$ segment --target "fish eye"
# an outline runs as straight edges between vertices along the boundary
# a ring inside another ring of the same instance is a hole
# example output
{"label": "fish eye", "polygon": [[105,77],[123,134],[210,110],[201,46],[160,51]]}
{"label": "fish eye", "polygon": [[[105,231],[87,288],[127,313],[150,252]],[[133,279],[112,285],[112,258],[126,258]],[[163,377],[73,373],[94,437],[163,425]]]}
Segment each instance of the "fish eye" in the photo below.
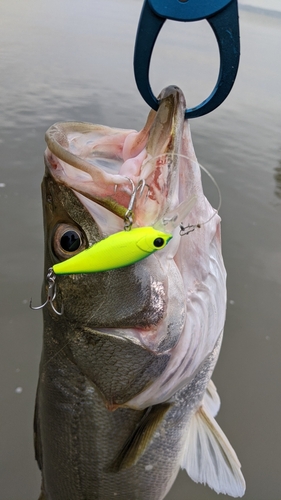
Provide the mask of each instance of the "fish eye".
{"label": "fish eye", "polygon": [[165,242],[163,238],[159,237],[157,238],[153,241],[153,245],[157,248],[161,248],[164,244]]}
{"label": "fish eye", "polygon": [[61,237],[60,243],[63,250],[70,252],[74,252],[75,251],[79,248],[81,244],[81,240],[80,236],[77,231],[71,230],[67,230]]}
{"label": "fish eye", "polygon": [[53,250],[56,256],[65,258],[70,257],[74,255],[86,247],[85,240],[81,231],[78,227],[67,224],[60,224],[56,229],[54,234],[53,243]]}

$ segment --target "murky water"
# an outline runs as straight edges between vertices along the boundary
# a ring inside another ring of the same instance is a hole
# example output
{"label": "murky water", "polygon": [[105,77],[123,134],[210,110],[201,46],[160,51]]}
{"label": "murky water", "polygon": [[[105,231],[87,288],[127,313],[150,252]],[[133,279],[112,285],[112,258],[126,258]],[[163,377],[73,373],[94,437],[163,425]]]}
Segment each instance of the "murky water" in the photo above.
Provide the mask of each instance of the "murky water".
{"label": "murky water", "polygon": [[[40,184],[43,173],[44,132],[53,122],[66,120],[87,121],[120,127],[141,128],[149,110],[135,88],[132,66],[134,39],[142,0],[82,0],[78,2],[74,0],[0,0],[0,148],[1,258],[0,416],[0,498],[4,500],[37,500],[40,478],[34,458],[32,438],[32,422],[42,335],[42,314],[28,310],[30,296],[37,303],[40,299],[43,263],[43,241]],[[228,274],[228,309],[224,343],[214,376],[222,401],[218,420],[238,454],[247,483],[246,500],[278,500],[281,496],[280,454],[281,446],[280,422],[281,416],[280,380],[281,370],[281,150],[281,19],[241,10],[242,59],[236,84],[227,101],[211,115],[191,121],[193,137],[199,161],[211,170],[219,183],[223,199],[221,212],[224,256]],[[156,94],[167,84],[177,84],[184,89],[189,106],[197,104],[211,91],[217,77],[218,61],[216,43],[207,23],[177,24],[171,22],[165,25],[153,58],[150,81]],[[218,496],[206,487],[195,484],[182,472],[166,499],[215,500]]]}

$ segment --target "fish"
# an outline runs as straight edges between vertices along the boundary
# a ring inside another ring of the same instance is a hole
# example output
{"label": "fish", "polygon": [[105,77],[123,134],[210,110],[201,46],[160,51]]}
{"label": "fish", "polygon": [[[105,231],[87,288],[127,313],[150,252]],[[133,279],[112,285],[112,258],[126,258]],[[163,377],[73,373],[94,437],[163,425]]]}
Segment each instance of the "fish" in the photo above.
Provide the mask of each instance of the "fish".
{"label": "fish", "polygon": [[[237,455],[215,419],[220,407],[220,399],[211,378],[220,352],[226,313],[226,274],[221,249],[221,219],[203,193],[200,170],[193,146],[189,124],[184,120],[185,97],[177,86],[169,86],[159,94],[159,111],[151,110],[142,130],[121,129],[81,122],[56,123],[46,132],[45,171],[42,186],[45,249],[44,278],[53,266],[60,266],[124,230],[124,222],[132,201],[132,186],[147,185],[143,193],[136,189],[131,217],[132,231],[151,227],[173,235],[168,244],[145,258],[128,265],[98,272],[56,275],[55,309],[47,303],[43,310],[44,332],[34,418],[35,454],[42,476],[40,500],[108,500],[117,498],[135,500],[162,500],[167,495],[180,469],[185,469],[193,480],[207,485],[218,492],[241,498],[245,491],[245,482]],[[44,279],[42,290],[43,301],[49,291]],[[63,305],[63,315],[55,314],[59,304]]]}

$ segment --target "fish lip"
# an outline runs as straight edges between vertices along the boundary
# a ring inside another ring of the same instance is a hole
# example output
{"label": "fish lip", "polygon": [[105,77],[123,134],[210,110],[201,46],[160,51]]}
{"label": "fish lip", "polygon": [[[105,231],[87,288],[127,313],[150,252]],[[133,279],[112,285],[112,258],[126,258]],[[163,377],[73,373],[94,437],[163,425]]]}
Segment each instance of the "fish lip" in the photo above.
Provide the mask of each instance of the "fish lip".
{"label": "fish lip", "polygon": [[[150,135],[148,140],[147,149],[151,156],[158,156],[158,155],[172,152],[176,153],[180,153],[180,144],[182,135],[179,129],[183,129],[186,104],[184,96],[180,88],[174,85],[170,85],[162,90],[158,96],[159,106],[156,116],[151,128]],[[154,144],[156,144],[156,149],[154,148]]]}
{"label": "fish lip", "polygon": [[[121,339],[126,342],[131,342],[140,347],[146,351],[156,356],[161,356],[165,354],[169,355],[178,343],[180,338],[180,334],[171,340],[167,338],[167,332],[163,333],[162,340],[159,341],[159,325],[151,325],[144,328],[137,326],[133,328],[109,328],[93,328],[93,334],[97,332],[103,335],[117,338]],[[155,336],[156,341],[155,342],[151,339],[147,340],[148,335]]]}
{"label": "fish lip", "polygon": [[162,89],[157,99],[160,101],[167,98],[167,97],[171,97],[174,101],[174,106],[175,108],[178,104],[179,105],[185,110],[186,106],[186,101],[183,93],[180,88],[176,85],[170,85]]}

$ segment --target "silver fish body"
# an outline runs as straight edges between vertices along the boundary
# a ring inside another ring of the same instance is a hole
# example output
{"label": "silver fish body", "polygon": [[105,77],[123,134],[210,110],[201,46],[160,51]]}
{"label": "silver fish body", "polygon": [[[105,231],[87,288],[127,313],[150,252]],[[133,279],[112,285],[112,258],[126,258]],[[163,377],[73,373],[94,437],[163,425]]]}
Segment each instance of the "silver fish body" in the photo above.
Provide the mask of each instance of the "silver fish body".
{"label": "silver fish body", "polygon": [[[182,238],[176,228],[172,240],[164,249],[128,267],[99,273],[62,276],[57,277],[56,306],[63,304],[63,315],[59,316],[49,307],[44,308],[44,336],[35,414],[35,441],[36,457],[42,473],[41,500],[107,500],[117,498],[135,500],[162,500],[171,487],[180,467],[185,468],[194,480],[207,483],[217,491],[242,496],[245,484],[235,453],[213,419],[219,408],[219,398],[210,379],[219,354],[225,317],[226,297],[226,275],[221,254],[220,219],[204,196],[201,185],[200,170],[195,158],[188,126],[184,122],[185,101],[181,92],[177,87],[170,87],[161,92],[159,112],[152,111],[143,130],[138,132],[77,123],[58,124],[50,128],[46,136],[48,148],[45,155],[46,173],[42,184],[45,236],[45,275],[50,267],[123,228],[125,215],[131,196],[131,180],[135,185],[144,178],[147,190],[137,197],[134,209],[134,226],[153,226],[167,219],[186,198],[196,195],[196,204],[183,224],[203,225]],[[75,248],[65,248],[62,238],[63,234],[78,235]],[[206,449],[206,438],[213,447],[206,459],[198,456]],[[219,475],[221,464],[224,476]],[[43,299],[47,289],[43,285]]]}

